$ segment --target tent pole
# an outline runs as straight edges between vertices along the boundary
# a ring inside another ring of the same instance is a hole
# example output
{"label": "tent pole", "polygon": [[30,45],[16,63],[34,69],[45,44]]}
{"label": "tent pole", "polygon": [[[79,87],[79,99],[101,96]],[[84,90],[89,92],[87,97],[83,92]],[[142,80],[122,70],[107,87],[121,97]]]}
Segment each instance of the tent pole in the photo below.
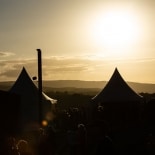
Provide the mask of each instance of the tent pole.
{"label": "tent pole", "polygon": [[39,104],[38,102],[39,106],[39,123],[42,127],[42,60],[41,49],[37,49],[38,55],[38,94]]}

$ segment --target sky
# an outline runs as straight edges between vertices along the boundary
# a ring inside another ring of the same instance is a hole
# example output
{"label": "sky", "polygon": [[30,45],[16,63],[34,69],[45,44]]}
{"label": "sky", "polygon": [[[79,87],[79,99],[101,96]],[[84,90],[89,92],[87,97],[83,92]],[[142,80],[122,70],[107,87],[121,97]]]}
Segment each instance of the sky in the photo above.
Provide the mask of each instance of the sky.
{"label": "sky", "polygon": [[37,53],[36,49],[40,48],[42,51],[42,58],[43,80],[71,80],[108,81],[116,67],[117,67],[119,71],[126,81],[145,83],[155,83],[155,28],[155,0],[70,0],[0,0],[0,81],[15,81],[24,66],[31,77],[37,76]]}

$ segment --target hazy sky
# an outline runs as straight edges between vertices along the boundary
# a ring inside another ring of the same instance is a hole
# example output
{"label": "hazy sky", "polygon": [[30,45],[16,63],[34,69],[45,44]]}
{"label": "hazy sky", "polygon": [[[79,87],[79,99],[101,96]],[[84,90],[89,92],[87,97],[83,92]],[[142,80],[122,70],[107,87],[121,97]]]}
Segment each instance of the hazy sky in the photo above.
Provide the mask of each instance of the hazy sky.
{"label": "hazy sky", "polygon": [[42,48],[43,66],[43,80],[62,80],[66,79],[87,80],[109,80],[116,66],[126,81],[144,82],[151,83],[155,83],[155,0],[0,0],[0,81],[7,80],[16,80],[16,79],[24,65],[31,76],[37,75],[37,48]]}

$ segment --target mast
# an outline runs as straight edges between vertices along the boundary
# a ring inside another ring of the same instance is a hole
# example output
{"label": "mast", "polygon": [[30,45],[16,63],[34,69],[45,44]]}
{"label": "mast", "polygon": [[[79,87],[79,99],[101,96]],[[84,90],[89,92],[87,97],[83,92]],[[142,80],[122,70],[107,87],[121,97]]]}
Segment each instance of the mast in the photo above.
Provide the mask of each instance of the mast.
{"label": "mast", "polygon": [[42,115],[42,56],[41,49],[37,49],[38,55],[38,95],[39,103],[38,101],[39,111],[39,124],[42,125],[42,118],[43,120]]}

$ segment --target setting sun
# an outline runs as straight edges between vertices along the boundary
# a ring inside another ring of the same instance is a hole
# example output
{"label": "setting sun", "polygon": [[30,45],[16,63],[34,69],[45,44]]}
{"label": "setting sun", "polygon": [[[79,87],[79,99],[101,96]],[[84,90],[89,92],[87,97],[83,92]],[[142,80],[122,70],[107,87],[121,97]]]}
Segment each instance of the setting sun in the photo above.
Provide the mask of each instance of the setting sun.
{"label": "setting sun", "polygon": [[27,68],[32,77],[37,75],[37,58],[35,49],[40,48],[43,52],[43,80],[91,80],[93,81],[106,80],[116,66],[125,75],[127,80],[132,81],[155,83],[155,69],[154,71],[155,62],[155,0],[89,0],[91,1],[85,0],[81,1],[77,0],[58,0],[44,1],[40,0],[26,1],[13,0],[13,1],[6,0],[4,1],[0,0],[0,16],[1,22],[0,35],[1,33],[0,41],[1,45],[0,52],[0,64],[1,68],[0,73],[0,81],[11,81],[15,80],[20,71],[23,66]]}
{"label": "setting sun", "polygon": [[131,45],[132,44],[135,42],[139,34],[139,32],[138,23],[132,14],[128,12],[115,10],[109,10],[103,14],[98,16],[95,20],[93,24],[92,31],[93,37],[98,45],[102,45],[107,48],[120,48]]}

